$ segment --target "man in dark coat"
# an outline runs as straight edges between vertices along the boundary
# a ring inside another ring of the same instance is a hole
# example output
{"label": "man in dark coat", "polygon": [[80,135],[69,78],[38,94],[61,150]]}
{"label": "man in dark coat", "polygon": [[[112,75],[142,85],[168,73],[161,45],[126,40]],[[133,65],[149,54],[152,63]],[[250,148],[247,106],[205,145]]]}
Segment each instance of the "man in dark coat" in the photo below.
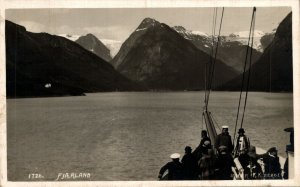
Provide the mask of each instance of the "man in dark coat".
{"label": "man in dark coat", "polygon": [[267,153],[262,156],[264,164],[264,168],[265,170],[264,175],[265,179],[282,179],[282,172],[279,160],[279,156],[278,158],[277,153],[278,152],[276,148],[274,147],[273,147],[269,149]]}
{"label": "man in dark coat", "polygon": [[249,149],[247,154],[249,159],[248,159],[246,167],[244,167],[244,178],[247,180],[252,180],[263,179],[263,173],[262,169],[260,165],[257,161],[258,159],[257,160],[256,148],[253,146],[249,146]]}
{"label": "man in dark coat", "polygon": [[232,169],[231,169],[234,165],[233,159],[231,155],[227,150],[226,146],[221,145],[219,148],[219,155],[217,159],[216,166],[217,170],[216,175],[216,179],[219,180],[232,180],[233,178],[233,176]]}
{"label": "man in dark coat", "polygon": [[222,126],[222,133],[218,135],[217,135],[215,144],[215,148],[220,152],[219,148],[221,147],[219,146],[224,146],[226,147],[229,154],[231,154],[233,150],[233,146],[232,142],[231,137],[229,134],[228,130],[228,126]]}
{"label": "man in dark coat", "polygon": [[206,130],[202,130],[201,135],[201,140],[199,145],[195,150],[193,153],[197,159],[198,161],[201,158],[203,153],[207,154],[207,150],[210,149],[211,149],[211,141],[207,134],[207,131]]}
{"label": "man in dark coat", "polygon": [[240,128],[238,132],[238,135],[236,144],[234,152],[234,157],[238,157],[239,160],[243,168],[245,168],[247,165],[249,158],[248,158],[249,156],[247,155],[250,144],[249,146],[249,140],[245,134],[244,134],[245,132],[243,128]]}
{"label": "man in dark coat", "polygon": [[197,160],[193,154],[191,152],[192,150],[190,146],[186,146],[185,149],[185,154],[182,159],[181,161],[183,166],[183,171],[184,179],[187,180],[196,180],[198,175],[198,165]]}
{"label": "man in dark coat", "polygon": [[169,162],[160,169],[158,178],[161,179],[162,179],[164,173],[168,170],[167,180],[183,180],[183,167],[179,160],[181,154],[175,153],[171,155],[170,156],[172,160],[173,161]]}

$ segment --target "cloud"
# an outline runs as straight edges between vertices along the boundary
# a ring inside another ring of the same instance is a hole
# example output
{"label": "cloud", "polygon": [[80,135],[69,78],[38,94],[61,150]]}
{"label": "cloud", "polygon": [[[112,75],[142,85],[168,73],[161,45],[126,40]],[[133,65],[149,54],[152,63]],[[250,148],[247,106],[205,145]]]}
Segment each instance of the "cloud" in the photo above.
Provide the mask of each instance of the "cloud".
{"label": "cloud", "polygon": [[91,33],[97,35],[97,37],[102,38],[112,39],[116,40],[123,41],[128,37],[133,30],[127,27],[121,26],[110,26],[106,27],[86,27],[82,29],[87,33]]}

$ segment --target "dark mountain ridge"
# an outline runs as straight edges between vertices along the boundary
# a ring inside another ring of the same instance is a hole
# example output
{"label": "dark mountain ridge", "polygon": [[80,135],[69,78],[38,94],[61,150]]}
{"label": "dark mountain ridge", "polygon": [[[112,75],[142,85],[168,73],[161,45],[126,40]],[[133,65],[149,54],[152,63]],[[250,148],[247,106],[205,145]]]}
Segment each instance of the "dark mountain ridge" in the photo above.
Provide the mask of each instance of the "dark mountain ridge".
{"label": "dark mountain ridge", "polygon": [[[199,50],[192,44],[167,25],[159,22],[150,18],[145,18],[138,27],[123,44],[119,52],[111,62],[115,66],[117,70],[128,78],[142,84],[149,89],[158,90],[203,90],[205,87],[205,69],[206,65],[210,60],[210,56],[204,52]],[[214,80],[215,85],[220,85],[238,75],[237,72],[233,69],[229,67],[222,62],[218,60],[215,69],[216,78]]]}
{"label": "dark mountain ridge", "polygon": [[7,91],[7,97],[26,97],[64,95],[81,95],[87,92],[113,91],[118,90],[141,90],[141,87],[127,79],[116,71],[112,66],[96,55],[86,50],[78,44],[65,38],[45,33],[33,33],[26,31],[25,27],[18,25],[6,20],[5,24],[6,44],[6,69]]}
{"label": "dark mountain ridge", "polygon": [[[259,91],[282,92],[289,92],[293,91],[293,62],[292,39],[292,13],[289,13],[279,25],[276,32],[273,40],[270,45],[266,48],[264,52],[258,61],[252,66],[250,74],[250,84],[249,89],[252,91]],[[240,76],[232,80],[220,87],[223,91],[225,89],[234,90],[240,90],[241,86],[242,74]],[[246,72],[246,77],[248,77],[249,71]]]}

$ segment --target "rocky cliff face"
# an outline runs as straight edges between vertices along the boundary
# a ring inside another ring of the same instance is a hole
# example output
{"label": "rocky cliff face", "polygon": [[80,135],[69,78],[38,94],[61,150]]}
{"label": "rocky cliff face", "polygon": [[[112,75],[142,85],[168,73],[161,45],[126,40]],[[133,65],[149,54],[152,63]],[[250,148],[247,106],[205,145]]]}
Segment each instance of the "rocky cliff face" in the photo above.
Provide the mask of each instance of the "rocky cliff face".
{"label": "rocky cliff face", "polygon": [[75,42],[77,43],[89,51],[90,51],[98,56],[108,62],[109,61],[112,59],[110,55],[110,51],[98,38],[91,34],[87,34],[87,35],[79,37]]}
{"label": "rocky cliff face", "polygon": [[45,33],[35,33],[27,32],[25,28],[9,21],[5,21],[6,47],[6,66],[7,96],[10,97],[48,96],[59,95],[80,95],[86,92],[111,91],[120,90],[140,90],[139,86],[133,83],[119,73],[109,64],[94,54],[86,50],[76,43],[62,37],[52,35]]}
{"label": "rocky cliff face", "polygon": [[[270,44],[265,50],[263,54],[257,62],[252,66],[250,74],[250,90],[257,91],[293,91],[293,70],[292,66],[293,62],[292,47],[292,12],[279,24],[275,36],[273,40]],[[224,85],[223,89],[239,90],[241,86],[242,75]],[[250,73],[247,70],[246,77]]]}
{"label": "rocky cliff face", "polygon": [[[119,52],[111,62],[115,66],[118,71],[130,79],[138,82],[150,89],[167,90],[203,90],[205,87],[205,73],[209,73],[204,69],[210,60],[210,56],[195,47],[192,43],[185,39],[179,34],[167,25],[146,17],[138,27],[123,44]],[[214,81],[215,85],[220,85],[233,77],[237,76],[237,72],[220,61],[217,61],[215,71],[216,77]]]}

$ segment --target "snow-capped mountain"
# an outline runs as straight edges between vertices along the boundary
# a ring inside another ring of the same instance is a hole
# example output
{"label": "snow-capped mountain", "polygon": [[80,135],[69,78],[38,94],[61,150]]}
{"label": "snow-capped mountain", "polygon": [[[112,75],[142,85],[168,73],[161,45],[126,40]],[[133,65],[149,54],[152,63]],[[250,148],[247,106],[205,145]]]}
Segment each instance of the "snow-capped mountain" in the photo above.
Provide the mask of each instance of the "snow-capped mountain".
{"label": "snow-capped mountain", "polygon": [[[247,38],[245,37],[248,33],[244,32],[238,32],[234,33],[229,36],[221,36],[220,39],[219,48],[217,58],[224,62],[228,65],[232,67],[240,73],[243,69],[243,65],[239,62],[244,61],[245,55],[245,49],[247,45]],[[188,30],[181,26],[176,26],[172,28],[178,32],[181,36],[195,45],[199,49],[207,53],[207,54],[211,54],[211,49],[213,40],[212,36],[206,33],[199,31],[194,31]],[[260,52],[262,48],[261,46],[260,39],[264,34],[263,32],[255,32],[255,36],[254,41],[253,61],[256,61],[261,54]],[[216,41],[217,37],[215,35],[214,40]]]}
{"label": "snow-capped mountain", "polygon": [[[202,41],[203,45],[207,47],[210,47],[212,42],[212,36],[207,33],[199,31],[196,31],[188,30],[181,26],[174,26],[173,29],[183,36],[185,39],[189,40],[193,40]],[[221,36],[221,42],[238,42],[242,45],[247,45],[248,43],[249,31],[238,31],[240,32],[235,32],[228,35]],[[255,30],[254,33],[253,48],[260,52],[263,52],[264,48],[261,42],[261,38],[270,33],[266,33],[262,31],[258,30]],[[273,34],[276,31],[272,31]]]}
{"label": "snow-capped mountain", "polygon": [[[231,34],[234,35],[237,37],[244,38],[248,38],[249,36],[249,31],[238,31],[240,32],[235,32]],[[261,37],[266,34],[264,32],[259,30],[255,30],[254,33],[254,37]]]}
{"label": "snow-capped mountain", "polygon": [[185,38],[185,39],[189,40],[198,39],[196,38],[201,37],[209,39],[209,35],[206,33],[200,31],[196,31],[188,30],[181,26],[173,26],[175,27],[171,27]]}
{"label": "snow-capped mountain", "polygon": [[[225,40],[228,41],[235,41],[239,42],[244,45],[246,45],[248,44],[249,32],[250,31],[238,31],[240,32],[235,32],[231,34],[228,35],[230,36],[225,36]],[[263,48],[261,43],[261,39],[266,33],[262,31],[258,30],[255,30],[254,33],[253,44],[253,48],[261,52],[263,52]],[[251,43],[249,44],[250,46],[251,44]]]}
{"label": "snow-capped mountain", "polygon": [[[150,18],[145,18],[140,24],[125,41],[117,54],[111,62],[117,70],[131,80],[133,80],[151,90],[201,90],[205,88],[205,82],[204,78],[206,63],[211,58],[208,54],[200,50],[191,42],[175,31],[167,25]],[[218,60],[215,67],[215,71],[219,76],[214,78],[214,84],[219,85],[235,77],[239,73],[223,62]]]}
{"label": "snow-capped mountain", "polygon": [[80,36],[81,35],[77,35],[65,34],[59,34],[58,36],[64,37],[72,41],[76,41]]}

